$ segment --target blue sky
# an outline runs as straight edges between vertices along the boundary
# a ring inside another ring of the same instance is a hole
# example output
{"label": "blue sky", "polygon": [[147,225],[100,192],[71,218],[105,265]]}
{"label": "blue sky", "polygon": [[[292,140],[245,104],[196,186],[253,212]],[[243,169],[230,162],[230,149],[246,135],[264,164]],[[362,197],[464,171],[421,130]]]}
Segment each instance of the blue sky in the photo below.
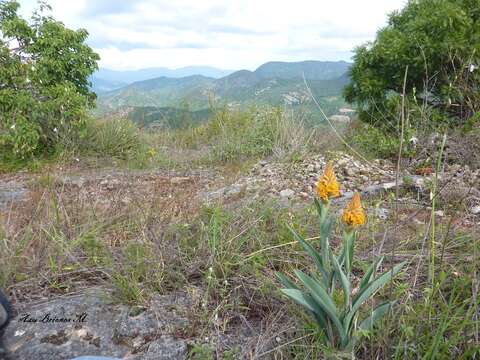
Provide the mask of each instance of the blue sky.
{"label": "blue sky", "polygon": [[[387,14],[403,7],[405,0],[241,0],[76,0],[50,0],[54,17],[72,28],[86,28],[90,34],[89,43],[101,56],[100,66],[113,69],[135,69],[151,67],[163,67],[176,68],[192,65],[207,65],[227,69],[253,69],[267,61],[334,60],[350,60],[354,47],[374,38],[377,30],[386,24]],[[19,0],[24,16],[29,16],[36,5],[36,0]]]}

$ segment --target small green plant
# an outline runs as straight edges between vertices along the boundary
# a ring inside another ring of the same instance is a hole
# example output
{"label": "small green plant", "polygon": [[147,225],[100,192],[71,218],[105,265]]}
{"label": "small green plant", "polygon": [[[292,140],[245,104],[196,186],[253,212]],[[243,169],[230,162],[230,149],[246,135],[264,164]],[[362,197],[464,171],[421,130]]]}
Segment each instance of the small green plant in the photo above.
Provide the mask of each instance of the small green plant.
{"label": "small green plant", "polygon": [[284,287],[281,291],[308,311],[325,335],[327,344],[334,348],[342,350],[353,350],[356,341],[361,333],[372,329],[373,325],[386,313],[391,309],[395,301],[382,303],[375,308],[359,322],[360,309],[374,294],[394,277],[404,266],[405,262],[399,264],[376,278],[375,274],[382,262],[383,258],[379,258],[370,265],[356,289],[352,278],[352,266],[354,255],[354,246],[357,235],[354,227],[365,224],[365,214],[360,201],[360,196],[357,192],[343,213],[342,220],[348,227],[343,236],[343,246],[338,255],[334,254],[329,245],[329,241],[334,223],[334,218],[329,215],[330,198],[339,194],[338,187],[332,165],[329,164],[317,186],[317,191],[322,202],[315,198],[315,206],[317,210],[320,223],[320,253],[292,228],[290,230],[294,237],[300,244],[316,265],[317,273],[308,275],[299,270],[293,271],[303,287],[297,286],[290,278],[280,273],[276,273],[278,278]]}
{"label": "small green plant", "polygon": [[190,349],[188,358],[190,359],[205,360],[210,360],[215,358],[214,354],[214,350],[211,345],[205,344],[196,344]]}
{"label": "small green plant", "polygon": [[[92,121],[87,124],[87,135],[84,141],[81,145],[80,150],[87,152],[92,152],[99,155],[106,156],[110,156],[117,159],[126,159],[134,157],[138,154],[141,148],[141,143],[140,134],[137,127],[128,119],[119,119],[109,120],[101,122],[96,122]],[[150,154],[147,156],[154,156]]]}

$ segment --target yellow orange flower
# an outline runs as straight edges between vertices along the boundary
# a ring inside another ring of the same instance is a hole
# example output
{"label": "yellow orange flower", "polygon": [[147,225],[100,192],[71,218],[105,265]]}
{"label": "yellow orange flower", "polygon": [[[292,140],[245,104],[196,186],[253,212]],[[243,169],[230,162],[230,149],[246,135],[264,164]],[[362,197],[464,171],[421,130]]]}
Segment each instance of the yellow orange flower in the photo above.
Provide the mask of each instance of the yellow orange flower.
{"label": "yellow orange flower", "polygon": [[316,189],[318,196],[323,200],[321,201],[327,202],[331,198],[340,196],[340,192],[339,185],[336,178],[333,168],[332,162],[329,162],[326,167],[324,171],[317,184]]}
{"label": "yellow orange flower", "polygon": [[349,226],[357,226],[364,225],[366,221],[366,217],[365,212],[362,206],[360,197],[359,193],[355,193],[352,199],[343,212],[342,219],[345,224]]}

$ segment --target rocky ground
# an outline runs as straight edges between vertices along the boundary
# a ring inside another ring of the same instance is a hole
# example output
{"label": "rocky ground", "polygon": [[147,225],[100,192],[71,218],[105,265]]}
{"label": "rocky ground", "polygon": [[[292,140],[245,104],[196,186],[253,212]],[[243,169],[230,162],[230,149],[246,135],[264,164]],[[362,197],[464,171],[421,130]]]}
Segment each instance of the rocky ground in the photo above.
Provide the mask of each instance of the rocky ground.
{"label": "rocky ground", "polygon": [[[257,197],[267,196],[272,197],[278,197],[282,199],[312,199],[315,193],[315,183],[322,173],[327,160],[323,155],[316,155],[295,163],[284,163],[262,160],[253,167],[248,175],[240,177],[236,182],[228,186],[206,194],[206,199],[212,199],[233,195],[244,192],[250,196]],[[388,184],[395,180],[394,166],[390,163],[380,160],[369,163],[357,160],[350,156],[342,153],[333,153],[328,159],[334,161],[337,177],[341,185],[341,192],[348,197],[353,191],[372,191],[376,187],[383,187],[384,184]]]}
{"label": "rocky ground", "polygon": [[[364,162],[342,153],[332,153],[327,157],[319,155],[309,157],[297,162],[283,163],[270,160],[263,160],[254,165],[247,174],[237,176],[229,184],[218,171],[195,171],[183,173],[159,171],[133,172],[108,171],[82,172],[61,171],[48,178],[56,189],[75,196],[78,201],[93,199],[95,206],[107,211],[111,208],[152,201],[163,201],[167,213],[186,215],[201,203],[216,202],[238,206],[243,200],[266,197],[278,199],[280,203],[301,203],[313,197],[315,183],[322,172],[327,160],[333,160],[343,196],[336,201],[346,200],[357,190],[367,197],[394,190],[397,186],[416,192],[415,201],[428,203],[434,174],[429,170],[404,172],[397,179],[394,164],[383,160]],[[195,322],[190,315],[192,306],[198,306],[200,288],[153,297],[148,309],[110,303],[105,295],[109,289],[102,288],[57,298],[39,297],[32,301],[16,300],[16,315],[3,340],[13,359],[69,359],[75,356],[90,354],[106,355],[132,359],[185,359],[189,350],[189,342],[185,340],[195,333]],[[454,165],[445,167],[439,175],[441,200],[450,203],[455,200],[461,201],[469,215],[462,221],[471,225],[480,222],[480,171]],[[0,219],[6,224],[16,208],[38,194],[38,182],[47,181],[43,176],[26,174],[0,175]],[[264,349],[257,346],[261,337],[271,336],[261,329],[261,321],[253,327],[251,323],[239,321],[236,332],[221,335],[222,341],[257,350],[257,355],[268,350],[268,345],[280,341],[276,335],[262,342]],[[388,217],[389,209],[377,209],[377,217]],[[81,322],[76,316],[88,312],[88,318]],[[47,313],[58,320],[45,319]],[[153,188],[159,198],[152,199]],[[205,334],[194,334],[199,337]]]}
{"label": "rocky ground", "polygon": [[[321,175],[327,160],[324,155],[315,155],[293,163],[285,163],[263,160],[254,165],[248,174],[239,178],[232,184],[203,193],[202,198],[207,201],[243,196],[251,198],[268,197],[284,200],[311,200],[315,194],[315,185],[317,180]],[[372,196],[387,191],[395,190],[398,180],[398,186],[403,189],[415,190],[423,196],[428,196],[435,175],[432,169],[403,169],[397,180],[396,173],[396,165],[386,160],[374,160],[370,162],[359,160],[345,153],[331,153],[327,158],[335,163],[336,175],[341,187],[342,197],[336,201],[343,201],[351,197],[354,192],[358,191],[364,196]],[[469,212],[473,215],[480,215],[480,169],[472,170],[467,166],[454,165],[446,166],[438,176],[440,196],[445,202],[455,198],[466,200]]]}
{"label": "rocky ground", "polygon": [[[296,200],[312,199],[315,193],[315,184],[322,172],[327,160],[325,156],[315,155],[297,162],[287,163],[263,160],[254,165],[246,175],[240,176],[231,183],[226,183],[225,177],[211,170],[204,170],[184,172],[156,171],[133,172],[107,171],[54,175],[54,179],[60,187],[74,189],[85,196],[94,196],[101,202],[108,206],[113,193],[120,191],[123,203],[128,204],[135,195],[142,194],[147,199],[152,187],[165,188],[165,197],[171,197],[170,189],[191,187],[200,201],[209,202],[219,200],[223,201],[247,196],[251,198],[267,197]],[[380,191],[393,189],[396,185],[396,165],[386,160],[362,161],[344,153],[332,153],[327,157],[334,162],[343,197],[349,198],[354,191],[362,192],[366,195],[373,195]],[[443,168],[439,178],[441,191],[444,197],[457,196],[459,192],[468,198],[470,211],[474,214],[480,213],[480,169],[472,170],[468,167],[455,164]],[[0,176],[0,210],[6,210],[11,204],[28,198],[29,188],[35,177],[20,174],[13,176]],[[431,169],[420,171],[403,169],[398,181],[401,187],[410,186],[424,192],[433,180],[434,174]]]}

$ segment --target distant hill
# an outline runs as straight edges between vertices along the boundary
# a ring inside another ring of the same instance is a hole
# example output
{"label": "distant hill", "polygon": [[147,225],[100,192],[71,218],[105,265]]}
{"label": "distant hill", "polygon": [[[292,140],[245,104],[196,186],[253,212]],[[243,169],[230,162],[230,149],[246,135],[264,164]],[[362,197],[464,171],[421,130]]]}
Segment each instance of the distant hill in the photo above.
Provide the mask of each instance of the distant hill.
{"label": "distant hill", "polygon": [[347,73],[350,64],[343,62],[333,62],[305,61],[296,63],[274,62],[266,63],[254,71],[241,70],[217,79],[199,75],[189,76],[180,78],[162,77],[136,82],[126,86],[106,93],[100,94],[97,102],[99,113],[106,113],[123,108],[134,108],[143,107],[158,108],[178,108],[183,104],[188,104],[190,111],[196,111],[208,109],[213,99],[216,104],[237,108],[241,108],[253,105],[286,105],[297,106],[313,105],[305,87],[303,75],[307,81],[313,93],[322,103],[326,108],[327,112],[333,114],[341,107],[346,106],[341,94],[342,90],[349,80]]}
{"label": "distant hill", "polygon": [[161,77],[134,83],[122,88],[104,94],[100,94],[96,104],[101,112],[105,112],[114,111],[123,107],[139,107],[143,106],[152,107],[180,107],[182,103],[188,102],[192,109],[197,110],[208,107],[208,91],[214,83],[215,79],[198,75],[181,78],[175,78]]}
{"label": "distant hill", "polygon": [[345,74],[349,70],[350,64],[344,61],[333,62],[325,61],[326,62],[318,61],[304,61],[300,62],[294,62],[290,63],[286,62],[269,62],[262,65],[254,71],[256,75],[262,78],[269,78],[274,77],[284,79],[302,78],[304,73],[306,79],[313,80],[326,80],[338,78]]}
{"label": "distant hill", "polygon": [[[180,78],[195,75],[200,75],[213,78],[220,78],[231,74],[234,70],[225,70],[212,67],[202,66],[190,66],[177,69],[159,68],[150,68],[138,70],[126,71],[118,71],[101,68],[94,74],[91,80],[93,89],[99,89],[102,93],[104,88],[108,88],[104,84],[116,83],[120,83],[124,86],[132,83],[151,79],[161,77]],[[106,91],[114,90],[116,88],[111,88]]]}
{"label": "distant hill", "polygon": [[92,90],[96,93],[98,94],[107,92],[124,87],[128,85],[128,83],[117,81],[101,79],[94,76],[89,80],[92,82]]}

